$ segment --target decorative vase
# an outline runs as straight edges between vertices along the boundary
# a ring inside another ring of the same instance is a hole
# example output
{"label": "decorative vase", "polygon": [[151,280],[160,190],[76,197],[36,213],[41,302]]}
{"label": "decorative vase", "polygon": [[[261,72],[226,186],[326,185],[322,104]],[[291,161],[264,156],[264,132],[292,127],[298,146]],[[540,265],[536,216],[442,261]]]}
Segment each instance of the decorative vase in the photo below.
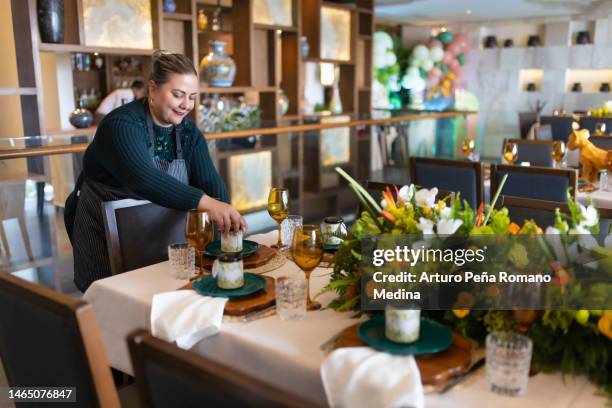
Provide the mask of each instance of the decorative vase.
{"label": "decorative vase", "polygon": [[42,42],[49,43],[63,43],[64,39],[64,0],[37,0],[37,10],[40,35]]}
{"label": "decorative vase", "polygon": [[331,100],[330,98],[329,109],[333,114],[338,114],[342,113],[343,109],[339,91],[338,82],[336,81],[333,86]]}
{"label": "decorative vase", "polygon": [[535,83],[528,83],[527,86],[526,90],[529,92],[535,92],[537,90],[536,87]]}
{"label": "decorative vase", "polygon": [[587,44],[589,44],[591,42],[590,37],[590,35],[588,31],[580,31],[577,33],[576,40],[576,44],[582,45]]}
{"label": "decorative vase", "polygon": [[308,40],[306,36],[302,36],[300,40],[300,50],[302,58],[307,58],[309,54],[310,48],[309,50],[309,45]]}
{"label": "decorative vase", "polygon": [[610,92],[610,83],[604,82],[606,83],[602,83],[599,89],[600,92]]}
{"label": "decorative vase", "polygon": [[176,2],[173,0],[164,0],[163,3],[163,11],[167,13],[172,13],[176,12],[177,6],[176,7]]}
{"label": "decorative vase", "polygon": [[284,116],[287,112],[289,107],[289,99],[286,95],[282,89],[279,90],[278,107],[280,116]]}
{"label": "decorative vase", "polygon": [[74,127],[79,128],[88,128],[93,122],[93,114],[86,109],[82,107],[82,103],[79,103],[79,107],[72,112],[71,112],[69,117],[69,121]]}
{"label": "decorative vase", "polygon": [[484,44],[484,48],[496,48],[498,45],[496,36],[487,36],[485,39]]}
{"label": "decorative vase", "polygon": [[580,82],[575,82],[572,87],[571,90],[572,92],[576,92],[577,93],[582,92],[582,86]]}
{"label": "decorative vase", "polygon": [[541,45],[540,39],[538,35],[530,35],[528,38],[527,46],[530,47],[536,47]]}
{"label": "decorative vase", "polygon": [[226,41],[214,40],[209,42],[212,51],[202,59],[200,63],[200,72],[210,87],[228,87],[232,85],[236,71],[236,65],[233,59],[227,55],[225,50],[227,43]]}
{"label": "decorative vase", "polygon": [[197,26],[199,30],[206,30],[208,27],[208,19],[203,9],[198,10],[197,22]]}
{"label": "decorative vase", "polygon": [[420,331],[420,310],[416,309],[405,309],[387,305],[385,308],[385,336],[391,341],[399,343],[411,343],[416,341],[419,339]]}
{"label": "decorative vase", "polygon": [[504,47],[506,48],[510,48],[514,46],[514,43],[512,39],[506,39],[504,42]]}

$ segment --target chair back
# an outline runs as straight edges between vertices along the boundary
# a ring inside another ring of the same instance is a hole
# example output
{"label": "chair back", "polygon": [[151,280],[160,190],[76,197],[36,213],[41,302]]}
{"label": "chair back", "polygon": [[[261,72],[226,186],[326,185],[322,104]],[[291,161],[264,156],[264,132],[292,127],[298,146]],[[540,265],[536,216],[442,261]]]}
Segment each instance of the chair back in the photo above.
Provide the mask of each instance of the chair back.
{"label": "chair back", "polygon": [[0,355],[9,385],[15,387],[76,387],[77,406],[86,407],[120,407],[119,401],[97,325],[93,308],[84,302],[21,279],[7,273],[0,273]]}
{"label": "chair back", "polygon": [[612,118],[606,117],[591,117],[585,116],[580,118],[580,127],[584,129],[584,128],[588,129],[591,135],[595,134],[596,127],[598,123],[605,123],[607,132],[612,131]]}
{"label": "chair back", "polygon": [[145,200],[138,200],[127,199],[102,203],[108,253],[111,264],[111,271],[113,275],[161,262],[168,259],[167,248],[169,244],[185,242],[185,226],[187,213],[180,211],[163,207]]}
{"label": "chair back", "polygon": [[502,145],[502,148],[506,142],[513,142],[517,144],[518,158],[518,162],[528,162],[531,166],[552,167],[554,163],[552,157],[553,141],[532,140],[510,139],[505,139]]}
{"label": "chair back", "polygon": [[193,352],[180,349],[175,345],[154,337],[144,330],[138,330],[128,336],[128,344],[142,407],[154,408],[176,407],[180,408],[209,406],[233,408],[238,406],[261,407],[313,407],[317,405],[312,402],[302,400],[300,396],[293,395],[268,383],[227,366],[215,362]]}
{"label": "chair back", "polygon": [[592,132],[589,140],[595,146],[604,150],[612,150],[612,136],[594,136]]}
{"label": "chair back", "polygon": [[536,139],[537,140],[553,141],[552,129],[551,124],[546,124],[548,125],[541,125],[537,128]]}
{"label": "chair back", "polygon": [[567,143],[569,136],[572,131],[572,122],[575,120],[570,116],[541,116],[541,125],[550,125],[552,130],[552,139],[556,141],[557,140],[561,140]]}
{"label": "chair back", "polygon": [[558,202],[566,202],[567,198],[566,194],[569,187],[570,193],[575,198],[577,184],[577,170],[564,168],[562,169],[528,166],[530,167],[495,164],[491,164],[491,198],[496,192],[499,184],[505,174],[509,174],[501,194],[505,195]]}
{"label": "chair back", "polygon": [[412,183],[422,187],[429,188],[437,187],[439,190],[459,193],[463,202],[464,198],[472,208],[477,208],[483,201],[483,172],[482,163],[478,162],[432,158],[418,157],[412,157],[410,161],[410,175]]}
{"label": "chair back", "polygon": [[556,208],[559,208],[564,213],[568,213],[567,203],[551,201],[504,195],[501,194],[496,204],[497,209],[504,207],[508,209],[512,221],[521,226],[525,220],[534,220],[537,225],[543,229],[554,225]]}

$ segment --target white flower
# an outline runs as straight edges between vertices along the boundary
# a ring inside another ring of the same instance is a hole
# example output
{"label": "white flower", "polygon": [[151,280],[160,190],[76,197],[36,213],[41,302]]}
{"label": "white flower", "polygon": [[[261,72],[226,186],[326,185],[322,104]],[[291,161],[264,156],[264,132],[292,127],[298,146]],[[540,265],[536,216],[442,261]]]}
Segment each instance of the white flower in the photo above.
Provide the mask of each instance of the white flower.
{"label": "white flower", "polygon": [[445,207],[440,211],[440,215],[441,219],[447,220],[451,218],[452,214],[452,209],[449,207]]}
{"label": "white flower", "polygon": [[454,234],[461,225],[462,225],[463,221],[458,219],[440,219],[437,224],[437,235],[450,235]]}
{"label": "white flower", "polygon": [[410,201],[414,195],[414,193],[415,189],[413,184],[409,184],[411,185],[406,185],[400,188],[398,194],[399,198],[405,203],[411,202]]}
{"label": "white flower", "polygon": [[434,187],[435,188],[429,189],[422,189],[418,190],[415,194],[415,200],[418,206],[423,207],[428,207],[430,208],[434,206],[437,193],[438,193],[438,189]]}
{"label": "white flower", "polygon": [[382,209],[386,209],[387,205],[387,201],[384,199],[382,199],[380,203],[380,205]]}
{"label": "white flower", "polygon": [[583,220],[579,224],[586,227],[592,227],[598,224],[598,216],[596,208],[591,205],[587,207],[581,204],[578,204],[580,208],[581,213]]}
{"label": "white flower", "polygon": [[544,237],[546,241],[554,253],[556,260],[560,262],[561,265],[567,265],[568,261],[565,252],[564,245],[561,239],[560,230],[551,226],[546,228]]}
{"label": "white flower", "polygon": [[417,226],[418,229],[423,232],[424,235],[432,235],[434,234],[433,230],[434,224],[434,222],[428,219],[421,217],[419,219],[419,223]]}
{"label": "white flower", "polygon": [[581,224],[574,228],[569,231],[570,234],[579,235],[578,239],[580,247],[584,248],[589,250],[594,247],[599,246],[597,241],[595,237]]}

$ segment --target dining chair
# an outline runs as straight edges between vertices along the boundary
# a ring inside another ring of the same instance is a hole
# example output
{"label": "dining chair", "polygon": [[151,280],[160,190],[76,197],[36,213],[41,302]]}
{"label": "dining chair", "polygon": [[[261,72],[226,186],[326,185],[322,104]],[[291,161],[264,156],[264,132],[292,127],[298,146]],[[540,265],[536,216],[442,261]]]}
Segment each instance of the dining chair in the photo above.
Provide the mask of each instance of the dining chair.
{"label": "dining chair", "polygon": [[491,197],[493,197],[504,175],[509,174],[501,194],[505,195],[558,202],[567,202],[567,190],[570,189],[571,196],[575,197],[577,185],[577,170],[565,168],[553,168],[530,166],[529,167],[509,165],[491,164],[491,183],[490,187]]}
{"label": "dining chair", "polygon": [[261,407],[313,407],[317,405],[263,381],[226,365],[218,363],[194,352],[181,349],[175,345],[150,335],[147,331],[140,329],[128,335],[128,344],[142,406],[148,408],[226,407],[231,408],[238,406]]}
{"label": "dining chair", "polygon": [[572,131],[572,123],[575,119],[571,116],[541,116],[541,125],[550,125],[552,130],[552,139],[556,141],[557,140],[561,140],[567,143],[569,136]]}
{"label": "dining chair", "polygon": [[0,273],[0,356],[9,385],[13,387],[68,387],[76,387],[77,403],[67,403],[66,406],[85,407],[120,407],[120,403],[100,335],[93,308],[84,302],[39,285],[31,283],[7,273]]}
{"label": "dining chair", "polygon": [[580,118],[580,127],[584,129],[588,129],[591,135],[594,135],[596,128],[598,123],[604,123],[608,132],[612,130],[612,119],[605,117],[589,117],[585,116]]}
{"label": "dining chair", "polygon": [[554,141],[536,140],[508,139],[504,139],[502,147],[508,142],[512,142],[517,145],[518,157],[518,162],[528,162],[532,166],[552,167],[554,162],[552,158],[552,153]]}
{"label": "dining chair", "polygon": [[410,174],[411,182],[421,187],[428,188],[436,187],[440,190],[452,192],[460,193],[461,198],[466,200],[472,208],[476,208],[484,201],[483,186],[484,175],[482,163],[469,161],[419,157],[412,157],[410,161]]}
{"label": "dining chair", "polygon": [[163,207],[145,200],[126,199],[102,203],[108,254],[111,261],[111,271],[113,275],[161,262],[168,259],[167,247],[171,243],[185,243],[185,226],[187,213],[180,211]]}
{"label": "dining chair", "polygon": [[546,124],[548,125],[541,125],[537,127],[536,134],[536,140],[551,141],[553,140],[552,129],[551,124]]}
{"label": "dining chair", "polygon": [[589,139],[595,146],[600,148],[604,150],[612,150],[612,136],[594,136],[592,132],[591,135]]}
{"label": "dining chair", "polygon": [[538,113],[533,111],[528,112],[522,112],[518,113],[519,127],[521,139],[526,139],[533,125],[538,122]]}

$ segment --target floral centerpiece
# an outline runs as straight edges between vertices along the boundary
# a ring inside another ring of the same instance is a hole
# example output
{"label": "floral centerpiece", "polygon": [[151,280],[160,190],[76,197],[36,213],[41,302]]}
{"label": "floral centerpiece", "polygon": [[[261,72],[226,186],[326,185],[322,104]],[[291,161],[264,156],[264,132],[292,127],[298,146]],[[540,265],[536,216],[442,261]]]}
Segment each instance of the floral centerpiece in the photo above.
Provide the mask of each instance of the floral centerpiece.
{"label": "floral centerpiece", "polygon": [[[503,187],[504,178],[491,204],[474,210],[458,195],[439,198],[437,189],[418,189],[413,184],[393,191],[388,188],[382,195],[382,201],[375,200],[362,186],[341,169],[337,168],[338,172],[347,180],[362,204],[363,211],[334,258],[331,281],[323,291],[336,291],[337,297],[329,306],[339,311],[358,310],[361,296],[361,241],[369,236],[385,234],[460,235],[503,235],[530,234],[536,238],[542,249],[537,255],[549,257],[556,291],[579,290],[579,285],[567,285],[572,281],[577,258],[585,254],[599,256],[598,267],[612,271],[612,240],[609,236],[602,248],[595,238],[599,231],[599,221],[596,209],[591,205],[586,206],[576,203],[568,196],[569,214],[563,214],[557,209],[554,225],[543,231],[534,221],[528,220],[521,225],[513,223],[506,208],[495,209],[495,204]],[[521,331],[530,336],[534,344],[533,360],[542,370],[585,375],[612,397],[612,310],[546,310],[542,311],[524,310],[484,310],[472,311],[463,308],[444,311],[424,311],[427,316],[451,326],[455,331],[481,342],[489,331]],[[515,263],[528,262],[529,254],[517,247],[507,255],[516,259]],[[593,285],[588,296],[606,296],[608,286]],[[576,296],[587,296],[577,292]]]}

